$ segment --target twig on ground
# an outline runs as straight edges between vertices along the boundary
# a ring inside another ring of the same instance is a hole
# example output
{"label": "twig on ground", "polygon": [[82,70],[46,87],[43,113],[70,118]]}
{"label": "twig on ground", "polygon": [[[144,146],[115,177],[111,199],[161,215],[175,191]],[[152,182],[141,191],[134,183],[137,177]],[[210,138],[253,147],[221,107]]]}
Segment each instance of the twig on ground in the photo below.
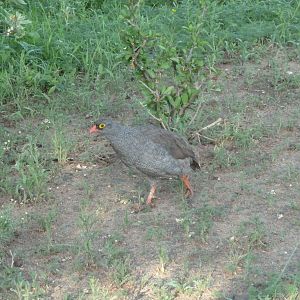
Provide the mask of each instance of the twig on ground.
{"label": "twig on ground", "polygon": [[157,91],[152,90],[149,86],[142,81],[140,80],[139,82],[146,88],[148,89],[151,94],[155,96],[156,99],[159,99],[159,95]]}
{"label": "twig on ground", "polygon": [[14,264],[14,259],[15,255],[13,254],[11,250],[9,252],[11,256],[11,268],[13,268]]}
{"label": "twig on ground", "polygon": [[222,118],[218,118],[217,120],[210,124],[200,129],[198,132],[200,132],[204,130],[206,130],[216,125],[220,124],[223,120]]}
{"label": "twig on ground", "polygon": [[214,143],[216,142],[216,140],[201,134],[197,132],[197,133],[192,136],[193,139],[195,136],[196,136],[198,140],[199,143],[201,143],[200,138],[201,137],[206,139]]}
{"label": "twig on ground", "polygon": [[144,39],[143,44],[138,47],[134,48],[133,46],[133,51],[134,55],[132,57],[131,62],[131,66],[134,70],[136,68],[138,64],[137,63],[137,59],[141,51],[145,46],[147,42],[147,39]]}
{"label": "twig on ground", "polygon": [[199,103],[195,113],[191,120],[190,121],[188,125],[189,126],[194,122],[197,116],[202,105],[202,103]]}
{"label": "twig on ground", "polygon": [[276,286],[278,283],[280,279],[281,281],[283,274],[284,274],[287,267],[289,265],[292,258],[296,252],[300,244],[300,241],[298,241],[298,242],[290,255],[286,263],[281,271],[279,275],[275,281],[273,285],[274,286]]}
{"label": "twig on ground", "polygon": [[223,120],[222,118],[218,118],[217,120],[210,124],[193,133],[191,136],[191,138],[193,138],[197,137],[199,142],[200,142],[200,137],[202,137],[208,140],[215,142],[215,140],[204,135],[200,134],[203,130],[206,130],[216,125],[220,124]]}
{"label": "twig on ground", "polygon": [[[163,123],[162,119],[158,118],[155,116],[147,109],[148,114],[157,121],[160,122],[160,123],[164,129],[167,129],[166,125]],[[145,106],[141,101],[140,103],[144,108]]]}

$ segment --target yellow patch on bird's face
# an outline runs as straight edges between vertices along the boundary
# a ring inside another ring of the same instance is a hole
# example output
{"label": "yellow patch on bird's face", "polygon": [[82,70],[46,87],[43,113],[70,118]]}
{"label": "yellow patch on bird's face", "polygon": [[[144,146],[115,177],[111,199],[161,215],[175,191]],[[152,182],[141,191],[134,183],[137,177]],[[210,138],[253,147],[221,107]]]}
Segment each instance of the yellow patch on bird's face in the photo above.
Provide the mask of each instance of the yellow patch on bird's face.
{"label": "yellow patch on bird's face", "polygon": [[104,123],[100,123],[98,126],[99,129],[101,129],[105,128],[106,125]]}

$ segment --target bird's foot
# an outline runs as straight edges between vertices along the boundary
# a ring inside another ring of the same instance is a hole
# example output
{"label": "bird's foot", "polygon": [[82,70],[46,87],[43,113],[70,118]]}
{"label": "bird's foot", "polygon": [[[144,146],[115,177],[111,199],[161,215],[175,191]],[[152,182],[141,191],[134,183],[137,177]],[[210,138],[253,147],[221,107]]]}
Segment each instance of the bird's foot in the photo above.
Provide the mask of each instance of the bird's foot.
{"label": "bird's foot", "polygon": [[192,198],[194,194],[191,184],[187,175],[183,175],[182,177],[181,175],[181,179],[183,183],[185,188],[186,188],[186,191],[185,196],[191,198]]}
{"label": "bird's foot", "polygon": [[152,201],[152,200],[154,197],[154,196],[156,189],[156,185],[153,184],[151,187],[150,192],[147,198],[146,204],[152,207],[154,207],[154,205]]}
{"label": "bird's foot", "polygon": [[188,198],[193,198],[194,194],[193,190],[186,189],[185,193],[185,197]]}
{"label": "bird's foot", "polygon": [[146,203],[147,205],[151,207],[155,207],[155,203],[153,202],[153,198],[149,199],[149,198],[148,196]]}

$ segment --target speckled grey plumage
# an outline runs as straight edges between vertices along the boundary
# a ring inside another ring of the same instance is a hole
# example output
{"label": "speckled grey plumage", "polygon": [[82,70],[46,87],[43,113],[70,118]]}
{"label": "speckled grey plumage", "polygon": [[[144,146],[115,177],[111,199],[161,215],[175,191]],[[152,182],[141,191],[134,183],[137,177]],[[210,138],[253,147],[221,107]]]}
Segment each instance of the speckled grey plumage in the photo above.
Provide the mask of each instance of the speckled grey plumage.
{"label": "speckled grey plumage", "polygon": [[96,124],[105,123],[106,127],[100,131],[110,142],[112,146],[121,159],[127,166],[134,167],[149,177],[150,181],[154,180],[158,177],[165,177],[180,176],[189,174],[192,170],[191,166],[197,164],[194,152],[189,144],[185,140],[175,133],[153,126],[144,126],[130,127],[111,120],[100,120]]}

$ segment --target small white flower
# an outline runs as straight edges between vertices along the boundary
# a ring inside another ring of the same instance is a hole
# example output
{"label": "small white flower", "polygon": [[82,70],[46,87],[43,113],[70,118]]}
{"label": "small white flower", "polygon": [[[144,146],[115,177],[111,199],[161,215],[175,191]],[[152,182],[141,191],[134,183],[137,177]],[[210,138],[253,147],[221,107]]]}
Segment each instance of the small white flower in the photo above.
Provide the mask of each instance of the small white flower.
{"label": "small white flower", "polygon": [[46,118],[47,119],[45,119],[41,122],[44,124],[49,124],[52,122],[50,120]]}

